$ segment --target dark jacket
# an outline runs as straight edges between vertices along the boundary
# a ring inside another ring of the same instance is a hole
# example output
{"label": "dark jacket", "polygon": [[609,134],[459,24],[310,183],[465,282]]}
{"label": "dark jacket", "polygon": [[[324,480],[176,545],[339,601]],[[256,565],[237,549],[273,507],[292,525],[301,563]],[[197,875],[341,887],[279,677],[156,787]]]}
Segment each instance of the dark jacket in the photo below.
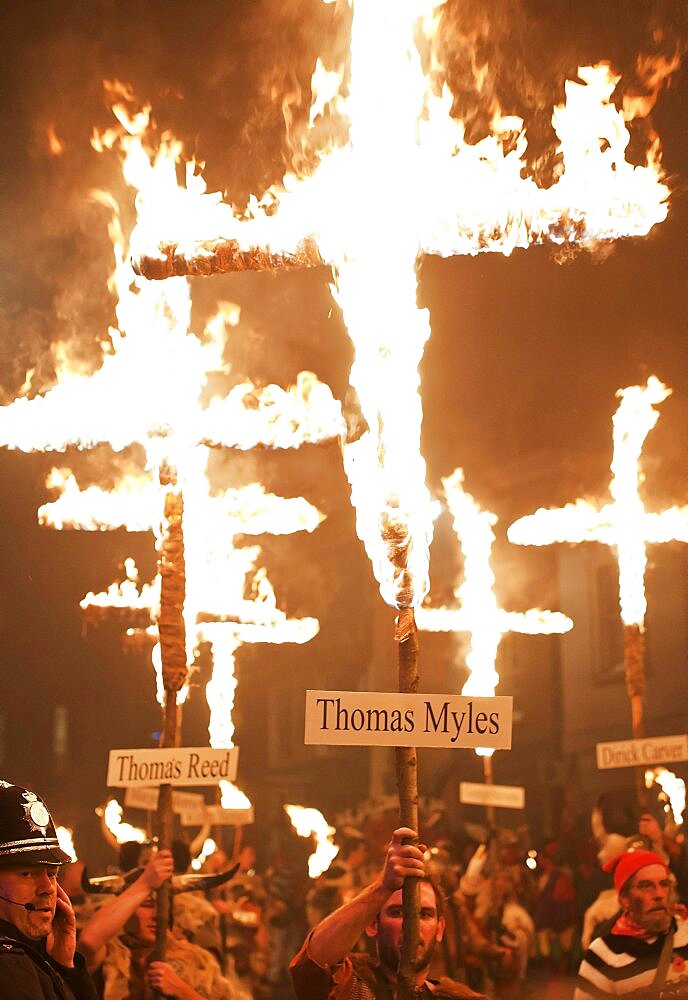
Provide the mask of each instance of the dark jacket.
{"label": "dark jacket", "polygon": [[13,924],[0,920],[0,1000],[97,1000],[97,995],[81,955],[75,954],[75,969],[63,968],[46,953],[45,940],[34,941],[25,937]]}

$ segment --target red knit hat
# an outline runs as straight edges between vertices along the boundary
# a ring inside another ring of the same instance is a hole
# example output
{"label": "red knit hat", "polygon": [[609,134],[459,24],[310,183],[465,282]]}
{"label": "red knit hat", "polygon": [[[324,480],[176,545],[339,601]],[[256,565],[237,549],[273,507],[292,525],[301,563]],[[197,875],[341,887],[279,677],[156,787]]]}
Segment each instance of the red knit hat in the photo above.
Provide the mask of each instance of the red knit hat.
{"label": "red knit hat", "polygon": [[603,871],[613,874],[615,890],[619,893],[626,882],[641,868],[651,865],[660,865],[668,870],[667,862],[656,853],[645,850],[630,850],[616,856],[604,864]]}

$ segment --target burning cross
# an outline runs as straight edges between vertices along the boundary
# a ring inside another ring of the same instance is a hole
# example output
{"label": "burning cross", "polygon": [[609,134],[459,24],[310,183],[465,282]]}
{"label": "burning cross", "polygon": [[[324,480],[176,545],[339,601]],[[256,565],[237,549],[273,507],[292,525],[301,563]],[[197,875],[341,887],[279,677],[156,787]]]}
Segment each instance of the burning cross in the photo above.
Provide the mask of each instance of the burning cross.
{"label": "burning cross", "polygon": [[461,694],[493,697],[499,678],[495,670],[496,655],[503,635],[511,632],[529,635],[561,634],[572,629],[573,622],[563,613],[532,609],[522,612],[510,612],[499,607],[494,591],[495,577],[490,563],[495,537],[493,528],[497,521],[496,515],[481,508],[474,498],[463,487],[463,470],[457,469],[451,476],[442,480],[448,507],[453,519],[453,528],[463,556],[463,581],[454,591],[460,606],[455,609],[422,607],[417,611],[418,625],[423,632],[466,632],[470,639],[470,649],[466,656],[466,664],[470,673]]}
{"label": "burning cross", "polygon": [[465,659],[470,674],[462,690],[463,695],[493,696],[499,680],[495,667],[497,652],[503,636],[509,632],[531,635],[564,633],[572,628],[573,622],[562,613],[532,609],[522,612],[509,612],[499,607],[494,591],[495,577],[490,562],[495,536],[493,528],[498,519],[493,513],[481,509],[473,497],[463,489],[463,470],[457,469],[451,476],[442,480],[448,507],[453,519],[453,528],[463,556],[463,580],[454,591],[460,606],[456,609],[420,607],[416,615],[420,631],[468,633],[469,649]]}
{"label": "burning cross", "polygon": [[582,243],[646,233],[666,217],[668,189],[661,181],[657,149],[651,149],[646,165],[634,166],[624,159],[629,136],[624,116],[609,100],[619,79],[604,65],[579,69],[580,83],[566,82],[566,105],[555,108],[552,119],[563,167],[552,185],[543,190],[522,173],[527,142],[521,119],[494,114],[492,134],[473,146],[465,141],[463,123],[450,117],[451,97],[446,87],[438,97],[438,74],[429,82],[416,43],[418,27],[431,47],[439,19],[430,13],[435,4],[416,0],[395,3],[393,18],[383,0],[356,0],[352,18],[350,77],[346,97],[339,86],[319,95],[316,81],[332,79],[321,68],[314,78],[312,123],[327,111],[346,137],[340,146],[317,153],[317,166],[309,177],[286,176],[281,189],[252,202],[248,217],[242,220],[216,195],[206,194],[203,180],[187,169],[187,188],[180,188],[171,170],[140,191],[138,224],[131,239],[135,268],[150,278],[326,264],[334,266],[334,292],[356,350],[350,378],[369,432],[344,448],[359,533],[366,546],[385,601],[401,610],[420,606],[428,587],[428,552],[432,531],[431,507],[420,450],[421,405],[417,370],[430,329],[427,312],[416,307],[416,263],[423,253],[447,255],[504,252],[544,241]]}
{"label": "burning cross", "polygon": [[[276,606],[275,596],[264,569],[256,569],[259,546],[235,546],[236,535],[285,534],[317,528],[323,516],[303,498],[284,498],[267,493],[259,484],[228,490],[210,489],[208,462],[211,448],[249,449],[259,444],[282,448],[340,437],[342,426],[341,409],[329,390],[310,373],[302,372],[289,392],[272,385],[261,391],[247,382],[201,406],[209,374],[222,372],[225,334],[239,322],[238,308],[226,305],[207,326],[203,339],[190,335],[190,290],[185,279],[155,286],[133,275],[114,202],[108,195],[97,197],[111,212],[110,232],[114,247],[118,329],[111,329],[112,348],[97,371],[88,377],[60,370],[56,387],[32,399],[20,398],[0,411],[0,444],[23,450],[62,451],[71,445],[86,449],[107,442],[117,453],[138,442],[146,451],[146,470],[123,475],[117,493],[95,486],[81,487],[69,469],[53,469],[47,484],[61,494],[38,511],[41,524],[90,530],[124,529],[155,534],[162,555],[160,576],[140,588],[133,560],[126,560],[126,579],[101,594],[88,594],[81,604],[89,621],[113,614],[129,623],[128,637],[152,644],[161,700],[171,691],[164,677],[165,574],[173,584],[177,612],[171,636],[177,663],[174,695],[182,686],[196,647],[202,640],[211,643],[214,671],[206,689],[211,708],[210,731],[211,746],[233,746],[234,652],[244,642],[308,642],[319,630],[317,618],[291,619]],[[162,153],[157,164],[150,164],[140,145],[148,115],[128,117],[124,105],[117,110],[129,127],[98,137],[97,145],[123,149],[127,178],[135,184],[137,164],[144,177],[164,163]],[[252,575],[254,596],[247,600],[243,593]],[[174,558],[166,551],[171,539],[179,548]]]}
{"label": "burning cross", "polygon": [[644,579],[647,562],[647,545],[675,541],[688,542],[688,507],[673,507],[658,513],[646,512],[640,493],[640,485],[644,478],[639,466],[644,441],[658,420],[659,414],[655,406],[665,400],[671,391],[656,376],[651,376],[645,386],[633,386],[618,391],[621,401],[613,419],[613,451],[610,488],[611,502],[597,506],[581,498],[558,509],[542,509],[513,523],[506,532],[510,542],[521,545],[578,544],[587,541],[600,542],[614,549],[618,563],[621,618],[624,626],[626,681],[631,702],[633,735],[637,738],[644,736],[643,717],[644,693],[643,638],[646,603]]}

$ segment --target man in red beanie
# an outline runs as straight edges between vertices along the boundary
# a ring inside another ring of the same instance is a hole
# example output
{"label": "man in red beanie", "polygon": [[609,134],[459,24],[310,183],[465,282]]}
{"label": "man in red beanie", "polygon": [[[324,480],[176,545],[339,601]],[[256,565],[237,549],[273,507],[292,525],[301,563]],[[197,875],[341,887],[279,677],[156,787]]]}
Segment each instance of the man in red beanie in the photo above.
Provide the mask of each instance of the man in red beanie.
{"label": "man in red beanie", "polygon": [[587,1000],[605,995],[632,995],[641,998],[660,997],[666,983],[672,997],[688,997],[688,921],[684,908],[675,906],[673,900],[674,880],[664,859],[653,852],[645,850],[628,850],[604,864],[604,870],[612,873],[622,912],[615,922],[610,932],[594,939],[582,960],[574,1000]]}

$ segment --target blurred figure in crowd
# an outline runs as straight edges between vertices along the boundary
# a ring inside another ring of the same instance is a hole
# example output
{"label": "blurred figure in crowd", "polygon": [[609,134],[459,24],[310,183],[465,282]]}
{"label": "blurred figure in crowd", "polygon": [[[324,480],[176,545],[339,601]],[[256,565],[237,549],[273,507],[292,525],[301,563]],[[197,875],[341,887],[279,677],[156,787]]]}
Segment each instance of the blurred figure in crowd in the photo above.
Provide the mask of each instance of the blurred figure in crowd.
{"label": "blurred figure in crowd", "polygon": [[126,1000],[147,996],[147,991],[156,990],[165,996],[188,1000],[237,1000],[239,994],[222,975],[218,962],[210,952],[168,931],[166,961],[153,961],[157,921],[155,892],[173,873],[173,857],[171,851],[161,850],[151,857],[140,876],[108,905],[102,907],[91,919],[82,932],[79,942],[79,950],[85,957],[89,968],[101,979],[103,1000]]}

